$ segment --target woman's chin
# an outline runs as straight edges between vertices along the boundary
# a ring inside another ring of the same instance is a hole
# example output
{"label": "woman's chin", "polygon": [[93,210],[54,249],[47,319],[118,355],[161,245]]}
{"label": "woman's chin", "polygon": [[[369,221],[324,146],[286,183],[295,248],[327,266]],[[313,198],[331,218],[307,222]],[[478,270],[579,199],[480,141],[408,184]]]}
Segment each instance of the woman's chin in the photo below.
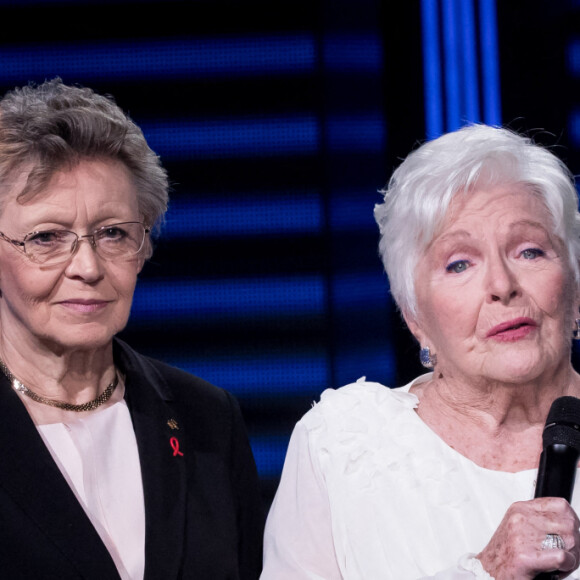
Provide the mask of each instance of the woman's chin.
{"label": "woman's chin", "polygon": [[522,357],[517,360],[499,361],[494,361],[494,365],[487,370],[486,374],[495,382],[521,384],[535,381],[546,374],[554,367],[545,361],[532,358],[527,360]]}
{"label": "woman's chin", "polygon": [[98,350],[109,346],[116,332],[112,334],[110,329],[96,328],[86,328],[82,331],[77,329],[55,335],[46,334],[40,338],[40,342],[52,350],[57,350],[66,352]]}

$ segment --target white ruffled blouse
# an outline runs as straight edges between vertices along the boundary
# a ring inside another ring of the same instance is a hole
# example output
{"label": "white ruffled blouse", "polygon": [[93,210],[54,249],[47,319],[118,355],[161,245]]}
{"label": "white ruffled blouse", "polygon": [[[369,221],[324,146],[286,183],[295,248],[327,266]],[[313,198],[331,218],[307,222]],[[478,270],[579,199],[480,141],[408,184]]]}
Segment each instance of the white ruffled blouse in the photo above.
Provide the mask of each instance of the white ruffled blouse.
{"label": "white ruffled blouse", "polygon": [[[511,503],[534,497],[536,469],[513,473],[490,470],[480,467],[450,447],[429,428],[414,411],[418,404],[417,396],[408,392],[412,384],[396,389],[363,380],[336,390],[326,389],[318,403],[299,421],[292,435],[279,487],[268,517],[265,536],[265,556],[262,580],[412,580],[429,577],[451,580],[490,577],[472,569],[474,562],[468,559],[486,546]],[[577,477],[573,505],[579,514],[580,491]],[[431,375],[425,375],[414,382],[428,380]],[[579,571],[567,578],[580,579]]]}

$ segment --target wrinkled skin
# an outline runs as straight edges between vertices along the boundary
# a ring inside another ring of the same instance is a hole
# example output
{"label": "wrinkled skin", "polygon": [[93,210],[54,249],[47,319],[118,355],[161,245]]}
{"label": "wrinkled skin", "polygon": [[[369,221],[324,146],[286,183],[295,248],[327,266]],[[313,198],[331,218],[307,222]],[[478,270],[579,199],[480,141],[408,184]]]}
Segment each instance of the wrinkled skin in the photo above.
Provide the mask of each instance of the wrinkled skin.
{"label": "wrinkled skin", "polygon": [[[580,560],[580,522],[576,514],[565,499],[557,498],[539,498],[533,500],[515,503],[511,505],[497,530],[486,547],[478,556],[486,571],[497,580],[533,579],[538,573],[558,570],[562,572],[559,578],[564,578],[577,567]],[[542,549],[541,545],[547,532],[561,535],[567,549]]]}

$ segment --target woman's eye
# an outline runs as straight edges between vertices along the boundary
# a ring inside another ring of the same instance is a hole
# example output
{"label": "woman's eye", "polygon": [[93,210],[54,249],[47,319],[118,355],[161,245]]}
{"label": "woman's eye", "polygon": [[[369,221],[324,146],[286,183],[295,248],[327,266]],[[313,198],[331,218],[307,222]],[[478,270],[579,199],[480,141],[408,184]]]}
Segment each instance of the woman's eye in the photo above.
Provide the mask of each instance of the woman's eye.
{"label": "woman's eye", "polygon": [[114,227],[107,227],[99,232],[99,236],[101,239],[116,240],[120,240],[126,237],[126,232],[121,228],[116,226]]}
{"label": "woman's eye", "polygon": [[46,231],[42,232],[38,232],[28,238],[26,241],[31,244],[39,245],[43,245],[50,244],[58,242],[63,238],[62,234],[56,231]]}
{"label": "woman's eye", "polygon": [[529,248],[524,250],[520,253],[521,257],[527,260],[531,260],[535,259],[544,255],[544,251],[536,248]]}
{"label": "woman's eye", "polygon": [[446,271],[450,273],[461,273],[465,271],[469,266],[469,262],[466,260],[458,260],[453,262],[446,266]]}

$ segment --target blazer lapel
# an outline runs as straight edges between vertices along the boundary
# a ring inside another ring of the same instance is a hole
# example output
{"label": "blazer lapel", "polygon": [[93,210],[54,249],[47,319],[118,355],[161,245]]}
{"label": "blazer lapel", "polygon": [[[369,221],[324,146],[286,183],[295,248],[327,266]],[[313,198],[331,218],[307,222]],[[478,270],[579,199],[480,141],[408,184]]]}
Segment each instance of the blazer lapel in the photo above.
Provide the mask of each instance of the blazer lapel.
{"label": "blazer lapel", "polygon": [[164,380],[153,366],[144,359],[123,348],[121,368],[126,372],[126,399],[131,413],[139,451],[144,492],[146,521],[145,580],[162,578],[168,580],[179,577],[183,551],[186,516],[186,479],[185,450],[179,447],[184,425],[167,402],[167,387]]}
{"label": "blazer lapel", "polygon": [[115,565],[102,541],[51,456],[28,413],[6,378],[2,376],[0,380],[0,454],[2,465],[0,472],[0,485],[30,520],[31,525],[36,525],[73,565],[82,578],[96,580],[119,578]]}

